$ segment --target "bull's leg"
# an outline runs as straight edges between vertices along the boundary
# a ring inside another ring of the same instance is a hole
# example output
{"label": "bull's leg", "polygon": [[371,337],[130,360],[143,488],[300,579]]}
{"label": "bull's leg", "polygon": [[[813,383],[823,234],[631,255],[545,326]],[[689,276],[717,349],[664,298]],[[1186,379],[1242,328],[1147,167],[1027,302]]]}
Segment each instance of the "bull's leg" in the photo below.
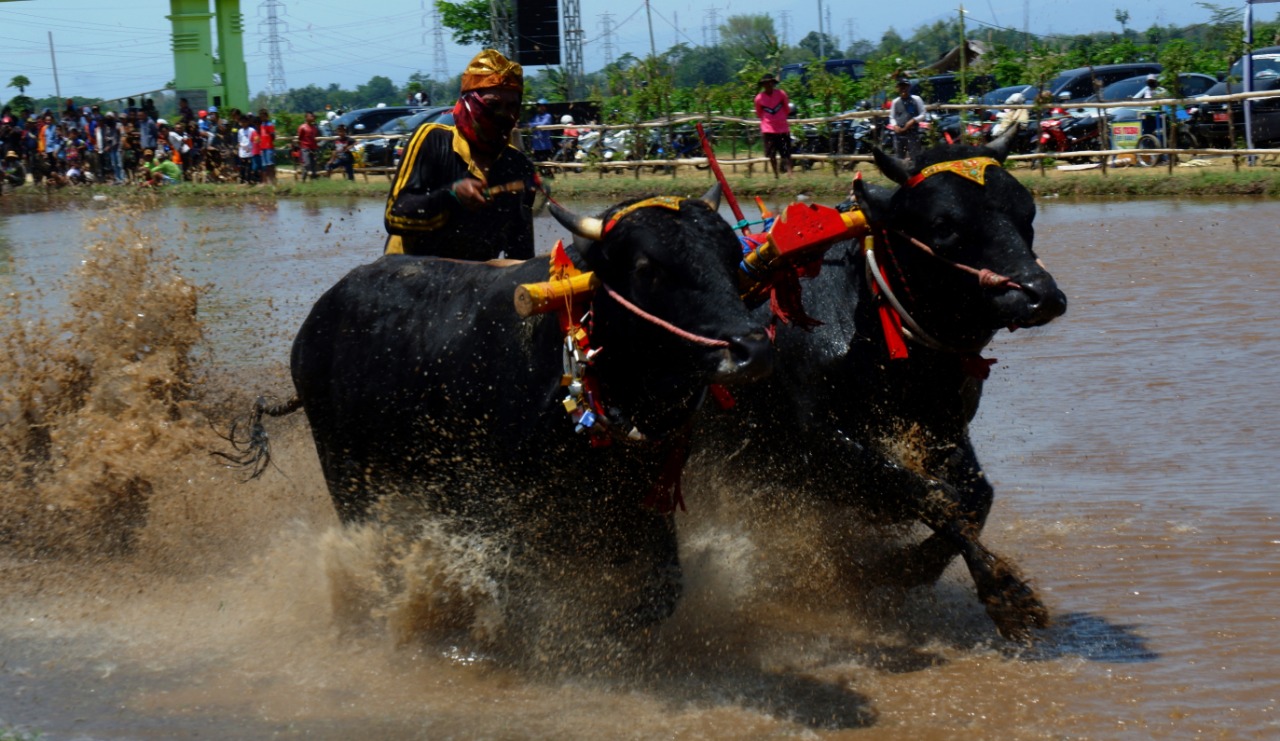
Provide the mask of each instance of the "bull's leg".
{"label": "bull's leg", "polygon": [[934,531],[921,543],[893,556],[888,562],[904,587],[935,583],[957,554],[963,558],[974,581],[978,596],[1000,633],[1007,638],[1024,638],[1030,628],[1048,627],[1048,611],[1013,564],[989,550],[980,542],[979,537],[992,503],[993,492],[971,455],[957,454],[959,464],[948,467],[962,485],[957,487],[937,479],[925,477],[886,460],[871,479],[881,494],[881,510],[917,519]]}
{"label": "bull's leg", "polygon": [[674,518],[670,515],[646,513],[641,517],[649,521],[638,525],[639,538],[630,544],[629,553],[618,554],[625,565],[623,570],[638,578],[633,591],[634,599],[632,609],[619,615],[619,628],[625,633],[645,630],[660,623],[672,615],[683,590],[682,569],[679,560]]}

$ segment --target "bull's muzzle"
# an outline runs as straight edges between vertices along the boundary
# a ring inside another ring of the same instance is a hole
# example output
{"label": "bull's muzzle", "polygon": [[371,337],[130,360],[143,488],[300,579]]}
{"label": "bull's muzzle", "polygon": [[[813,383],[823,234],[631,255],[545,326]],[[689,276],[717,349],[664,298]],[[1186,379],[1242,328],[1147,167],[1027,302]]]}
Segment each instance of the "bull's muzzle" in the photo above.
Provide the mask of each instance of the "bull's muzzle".
{"label": "bull's muzzle", "polygon": [[721,358],[714,380],[720,383],[748,383],[765,378],[772,372],[775,360],[775,355],[773,345],[763,331],[729,338],[729,346],[720,350]]}

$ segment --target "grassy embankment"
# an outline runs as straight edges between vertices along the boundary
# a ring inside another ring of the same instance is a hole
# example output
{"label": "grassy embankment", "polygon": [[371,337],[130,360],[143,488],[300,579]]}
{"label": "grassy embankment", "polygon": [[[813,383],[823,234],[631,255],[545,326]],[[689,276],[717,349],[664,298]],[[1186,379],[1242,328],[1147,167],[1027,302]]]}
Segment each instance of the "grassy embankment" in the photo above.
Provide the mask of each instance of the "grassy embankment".
{"label": "grassy embankment", "polygon": [[[1196,167],[1175,167],[1171,175],[1163,165],[1149,168],[1127,167],[1081,171],[1035,170],[1021,164],[1011,171],[1036,195],[1091,197],[1232,196],[1245,195],[1280,196],[1280,166],[1273,162],[1236,170],[1230,158],[1218,158]],[[676,175],[609,171],[562,174],[547,181],[554,196],[560,201],[610,201],[656,193],[699,194],[713,183],[709,171],[682,167]],[[157,196],[251,200],[285,197],[356,197],[385,198],[391,181],[382,174],[354,180],[326,179],[305,182],[295,181],[289,172],[282,172],[276,187],[186,183],[164,188]],[[737,196],[748,198],[758,195],[773,203],[789,201],[802,192],[822,202],[839,201],[848,191],[853,172],[843,171],[837,174],[824,167],[778,179],[764,175],[758,166],[751,172],[726,166],[726,175]],[[47,197],[77,199],[102,194],[115,199],[141,190],[110,186],[68,188],[48,193]],[[870,182],[888,183],[868,162],[858,168]],[[12,193],[24,197],[46,197],[46,191],[28,186]]]}

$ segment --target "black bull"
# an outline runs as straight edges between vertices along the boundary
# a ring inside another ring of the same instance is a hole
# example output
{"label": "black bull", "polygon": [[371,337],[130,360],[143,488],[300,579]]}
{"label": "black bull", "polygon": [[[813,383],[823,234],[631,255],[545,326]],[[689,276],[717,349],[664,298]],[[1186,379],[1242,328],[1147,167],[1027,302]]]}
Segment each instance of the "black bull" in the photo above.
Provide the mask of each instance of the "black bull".
{"label": "black bull", "polygon": [[[529,570],[547,563],[611,585],[619,628],[637,627],[669,615],[681,590],[673,514],[643,503],[677,473],[687,453],[688,426],[710,383],[754,380],[770,371],[773,353],[762,326],[752,319],[737,294],[738,242],[729,227],[704,200],[685,199],[675,207],[646,207],[626,213],[602,235],[600,222],[552,210],[572,231],[599,239],[574,238],[583,267],[633,305],[688,332],[718,341],[721,347],[702,346],[632,312],[605,290],[596,290],[589,324],[592,347],[602,348],[591,367],[614,432],[608,445],[578,432],[563,404],[564,334],[555,313],[520,319],[511,300],[517,285],[547,280],[549,264],[545,256],[506,266],[407,256],[388,256],[352,271],[319,299],[294,340],[291,367],[298,398],[272,414],[304,406],[332,500],[343,523],[361,522],[396,510],[378,503],[408,502],[407,509],[442,516],[461,532],[493,536]],[[645,439],[627,438],[633,426]]]}
{"label": "black bull", "polygon": [[[881,308],[889,298],[872,286],[866,253],[855,244],[830,251],[819,277],[804,284],[806,313],[826,323],[810,333],[784,326],[777,334],[777,368],[768,380],[736,392],[737,407],[730,412],[707,415],[700,427],[700,450],[689,473],[747,449],[751,466],[715,467],[713,475],[778,487],[857,507],[871,518],[894,522],[921,521],[933,532],[926,540],[863,570],[910,586],[934,583],[957,554],[964,559],[983,605],[1003,636],[1018,637],[1047,624],[1048,612],[1012,564],[984,547],[978,540],[994,496],[968,436],[968,425],[976,413],[987,366],[977,355],[999,329],[1043,325],[1065,312],[1067,301],[1032,249],[1035,207],[1031,194],[1000,166],[1008,152],[1002,140],[991,147],[945,146],[925,152],[915,170],[877,150],[877,165],[900,186],[892,191],[859,186],[858,199],[877,237],[874,253],[888,289],[920,331],[905,342],[907,358],[891,360]],[[948,169],[912,182],[922,167],[974,158],[995,158],[979,164],[984,185]],[[933,256],[911,240],[933,249]]]}

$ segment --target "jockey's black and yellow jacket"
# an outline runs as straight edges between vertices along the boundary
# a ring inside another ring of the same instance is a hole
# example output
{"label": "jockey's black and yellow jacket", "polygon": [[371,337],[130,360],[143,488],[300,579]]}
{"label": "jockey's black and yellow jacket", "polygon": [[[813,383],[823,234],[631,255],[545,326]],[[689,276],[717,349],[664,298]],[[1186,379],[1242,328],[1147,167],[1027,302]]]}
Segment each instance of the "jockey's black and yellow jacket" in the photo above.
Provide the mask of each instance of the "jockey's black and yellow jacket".
{"label": "jockey's black and yellow jacket", "polygon": [[534,173],[533,165],[525,155],[508,145],[494,161],[486,178],[473,159],[469,144],[454,126],[434,123],[419,128],[409,140],[386,204],[384,223],[389,236],[384,250],[386,254],[426,255],[478,261],[494,259],[505,253],[506,258],[527,259],[534,255],[532,216],[533,191],[496,194],[489,206],[473,211],[464,209],[451,190],[452,184],[468,176],[483,180],[488,187],[502,185],[515,181],[530,182]]}

